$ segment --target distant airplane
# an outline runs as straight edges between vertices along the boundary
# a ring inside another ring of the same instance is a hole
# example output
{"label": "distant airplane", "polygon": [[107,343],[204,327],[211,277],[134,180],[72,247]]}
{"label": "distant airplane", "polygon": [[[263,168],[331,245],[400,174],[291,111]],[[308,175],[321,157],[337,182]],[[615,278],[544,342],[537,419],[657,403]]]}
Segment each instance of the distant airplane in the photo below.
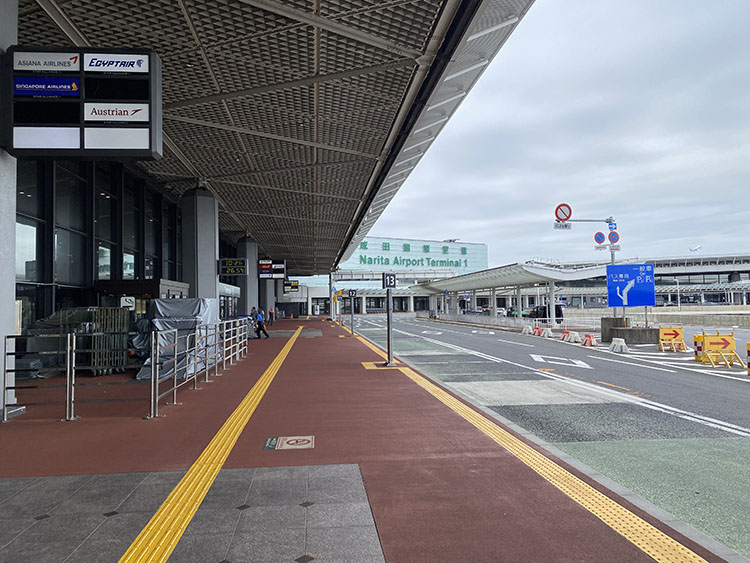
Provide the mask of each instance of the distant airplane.
{"label": "distant airplane", "polygon": [[702,249],[702,245],[696,245],[698,246],[690,247],[689,250],[691,252],[697,252]]}

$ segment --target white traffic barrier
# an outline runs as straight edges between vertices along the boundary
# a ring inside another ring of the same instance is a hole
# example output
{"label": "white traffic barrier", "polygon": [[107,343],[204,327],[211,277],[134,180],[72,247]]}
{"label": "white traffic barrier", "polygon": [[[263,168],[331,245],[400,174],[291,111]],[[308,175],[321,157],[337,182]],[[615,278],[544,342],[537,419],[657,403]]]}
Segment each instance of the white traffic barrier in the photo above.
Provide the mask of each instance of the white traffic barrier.
{"label": "white traffic barrier", "polygon": [[611,352],[625,353],[629,353],[629,350],[623,338],[613,338],[609,348]]}
{"label": "white traffic barrier", "polygon": [[524,325],[523,329],[522,330],[522,334],[532,334],[532,326],[530,325]]}
{"label": "white traffic barrier", "polygon": [[554,336],[551,328],[543,328],[540,336],[544,338],[553,338]]}
{"label": "white traffic barrier", "polygon": [[577,331],[569,331],[566,341],[572,343],[581,343],[582,341],[581,337]]}

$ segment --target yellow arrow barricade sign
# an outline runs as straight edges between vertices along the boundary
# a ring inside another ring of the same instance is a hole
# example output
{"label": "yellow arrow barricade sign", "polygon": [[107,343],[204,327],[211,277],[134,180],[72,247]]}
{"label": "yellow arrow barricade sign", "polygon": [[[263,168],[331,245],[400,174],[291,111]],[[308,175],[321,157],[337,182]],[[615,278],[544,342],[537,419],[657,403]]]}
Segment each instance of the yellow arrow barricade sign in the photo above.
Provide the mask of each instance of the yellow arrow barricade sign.
{"label": "yellow arrow barricade sign", "polygon": [[684,331],[682,327],[660,327],[659,330],[659,349],[662,351],[670,350],[675,352],[680,351],[689,351],[684,340]]}
{"label": "yellow arrow barricade sign", "polygon": [[703,332],[703,350],[702,363],[706,364],[710,363],[714,368],[718,364],[730,367],[736,362],[743,368],[747,367],[736,351],[736,340],[733,332],[730,334],[722,334],[718,332],[714,335],[708,335]]}

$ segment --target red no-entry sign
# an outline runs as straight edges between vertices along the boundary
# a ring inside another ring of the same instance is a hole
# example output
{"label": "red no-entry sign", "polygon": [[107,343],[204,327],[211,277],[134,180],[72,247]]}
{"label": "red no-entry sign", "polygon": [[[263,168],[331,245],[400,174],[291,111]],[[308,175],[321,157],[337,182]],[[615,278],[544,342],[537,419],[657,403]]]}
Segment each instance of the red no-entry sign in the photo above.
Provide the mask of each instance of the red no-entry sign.
{"label": "red no-entry sign", "polygon": [[555,210],[555,216],[556,220],[563,222],[569,220],[572,214],[572,211],[570,205],[565,203],[562,203],[557,206]]}

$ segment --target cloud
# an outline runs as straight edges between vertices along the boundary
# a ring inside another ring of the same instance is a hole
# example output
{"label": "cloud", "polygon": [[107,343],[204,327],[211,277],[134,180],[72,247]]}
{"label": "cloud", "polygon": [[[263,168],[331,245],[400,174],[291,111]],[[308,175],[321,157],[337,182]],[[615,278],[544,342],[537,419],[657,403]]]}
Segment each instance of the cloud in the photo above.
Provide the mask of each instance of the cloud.
{"label": "cloud", "polygon": [[745,0],[728,0],[709,4],[694,0],[661,2],[602,0],[569,2],[539,2],[535,4],[373,228],[371,235],[437,239],[452,237],[489,244],[490,266],[545,255],[567,262],[607,258],[594,250],[593,234],[607,225],[577,223],[571,232],[553,231],[553,209],[562,200],[572,204],[574,218],[617,218],[624,258],[687,255],[689,246],[703,244],[702,254],[750,253],[747,187],[750,176],[750,131],[747,109],[750,105],[750,36],[746,31],[749,13]]}

